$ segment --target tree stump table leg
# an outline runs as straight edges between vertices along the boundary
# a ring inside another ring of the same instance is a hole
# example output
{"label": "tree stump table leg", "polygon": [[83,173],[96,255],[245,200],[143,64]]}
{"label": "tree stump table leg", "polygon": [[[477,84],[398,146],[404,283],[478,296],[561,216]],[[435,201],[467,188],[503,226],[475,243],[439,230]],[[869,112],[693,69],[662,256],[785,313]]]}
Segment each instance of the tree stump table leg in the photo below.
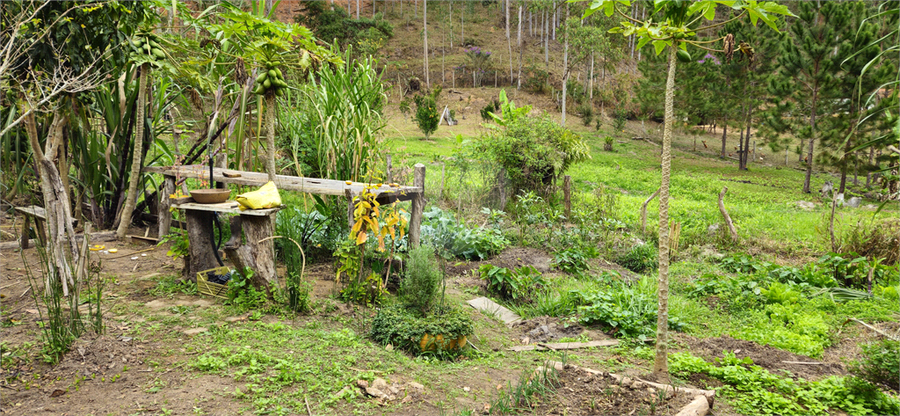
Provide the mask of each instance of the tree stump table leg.
{"label": "tree stump table leg", "polygon": [[190,259],[185,261],[185,268],[187,272],[187,276],[191,281],[196,282],[197,273],[220,266],[214,254],[215,246],[213,240],[213,222],[215,214],[211,212],[192,210],[185,210],[187,224],[188,236],[190,243]]}
{"label": "tree stump table leg", "polygon": [[24,221],[22,230],[20,238],[20,246],[22,250],[29,249],[29,228],[31,220],[31,216],[27,215],[24,215]]}
{"label": "tree stump table leg", "polygon": [[166,176],[164,179],[164,183],[160,195],[158,215],[158,237],[160,239],[169,234],[171,225],[172,217],[170,210],[171,206],[171,200],[170,196],[175,193],[175,178],[171,176]]}
{"label": "tree stump table leg", "polygon": [[[251,282],[255,287],[271,295],[272,286],[277,287],[277,276],[275,266],[274,241],[270,238],[273,234],[273,216],[246,216],[233,217],[231,221],[232,238],[225,246],[226,254],[237,270],[242,271],[247,267],[253,271]],[[246,244],[241,244],[240,234],[242,230],[246,240]]]}

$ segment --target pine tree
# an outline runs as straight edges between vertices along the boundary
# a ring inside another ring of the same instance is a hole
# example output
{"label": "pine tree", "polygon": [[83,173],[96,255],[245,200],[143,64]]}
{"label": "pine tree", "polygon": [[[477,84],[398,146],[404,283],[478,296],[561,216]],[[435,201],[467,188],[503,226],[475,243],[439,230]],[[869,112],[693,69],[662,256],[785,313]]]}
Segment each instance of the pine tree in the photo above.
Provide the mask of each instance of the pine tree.
{"label": "pine tree", "polygon": [[767,113],[766,124],[776,133],[791,133],[808,143],[806,175],[803,186],[803,193],[811,193],[810,183],[812,174],[815,142],[823,136],[822,117],[832,113],[835,98],[841,82],[834,75],[845,57],[835,53],[851,35],[847,29],[851,15],[850,3],[826,2],[799,2],[798,7],[798,19],[792,23],[788,34],[782,37],[777,62],[779,75],[770,80],[768,87],[772,105]]}
{"label": "pine tree", "polygon": [[849,6],[852,17],[848,30],[856,35],[842,45],[838,55],[848,57],[841,64],[841,73],[836,77],[839,83],[834,99],[836,106],[834,114],[827,121],[828,135],[822,137],[822,150],[820,158],[823,163],[837,167],[842,172],[838,193],[845,193],[847,175],[851,168],[867,163],[866,159],[852,150],[861,135],[866,135],[875,125],[864,126],[860,129],[856,128],[857,124],[867,113],[866,98],[886,82],[897,71],[889,61],[874,61],[873,69],[863,75],[864,68],[879,55],[879,47],[873,43],[877,36],[877,25],[866,21],[867,11],[864,3],[856,2]]}

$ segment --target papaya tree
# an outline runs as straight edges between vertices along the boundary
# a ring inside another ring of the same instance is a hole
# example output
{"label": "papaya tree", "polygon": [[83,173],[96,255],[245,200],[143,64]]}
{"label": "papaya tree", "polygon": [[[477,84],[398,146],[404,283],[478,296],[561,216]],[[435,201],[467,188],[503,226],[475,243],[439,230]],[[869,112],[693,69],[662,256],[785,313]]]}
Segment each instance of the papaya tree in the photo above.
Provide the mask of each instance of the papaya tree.
{"label": "papaya tree", "polygon": [[138,67],[138,90],[136,114],[135,132],[133,143],[131,170],[126,200],[119,218],[119,222],[116,232],[116,237],[120,239],[124,238],[132,217],[138,195],[138,187],[141,178],[142,158],[146,119],[147,98],[150,94],[148,82],[152,68],[160,66],[167,59],[167,55],[162,44],[163,40],[155,35],[150,29],[137,33],[130,42],[133,50],[130,56],[132,61]]}
{"label": "papaya tree", "polygon": [[[630,16],[627,8],[631,6],[631,2],[626,0],[593,0],[584,15],[587,16],[601,10],[608,16],[615,15],[623,20],[609,31],[626,36],[637,36],[637,50],[650,43],[658,56],[667,51],[668,70],[666,79],[663,145],[661,159],[661,181],[659,197],[659,250],[658,303],[656,353],[653,371],[660,379],[668,379],[667,350],[668,306],[669,240],[669,222],[668,215],[671,162],[671,146],[673,130],[676,61],[691,62],[688,46],[716,53],[724,53],[729,60],[735,51],[735,40],[733,34],[710,40],[699,40],[696,35],[723,26],[729,22],[749,17],[754,26],[760,20],[777,32],[776,15],[792,15],[786,6],[772,2],[742,1],[711,1],[655,0],[653,11],[644,21]],[[697,27],[702,20],[714,21],[719,4],[731,8],[734,16],[722,22]],[[751,54],[751,50],[741,44],[740,53]],[[722,41],[722,50],[712,47]]]}

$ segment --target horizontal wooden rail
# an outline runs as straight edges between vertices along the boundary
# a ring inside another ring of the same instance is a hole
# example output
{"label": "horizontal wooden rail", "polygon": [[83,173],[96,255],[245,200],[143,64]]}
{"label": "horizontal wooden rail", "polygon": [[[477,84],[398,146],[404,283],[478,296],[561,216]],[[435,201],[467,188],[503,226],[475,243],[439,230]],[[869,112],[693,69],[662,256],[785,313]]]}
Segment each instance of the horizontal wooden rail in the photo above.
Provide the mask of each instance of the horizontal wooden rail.
{"label": "horizontal wooden rail", "polygon": [[[280,189],[304,192],[314,194],[340,196],[344,196],[347,189],[356,196],[361,193],[365,187],[376,184],[370,184],[358,182],[349,182],[336,180],[311,178],[281,175],[276,175],[275,185]],[[268,177],[265,173],[241,171],[218,168],[213,168],[213,180],[217,182],[251,186],[261,186],[268,182]],[[162,174],[166,176],[175,176],[183,178],[192,178],[209,180],[208,166],[200,165],[187,165],[189,166],[144,167],[143,172]],[[417,194],[422,192],[422,187],[402,186],[390,186],[390,184],[384,184],[380,187],[369,189],[372,193],[379,195],[384,193],[409,194]]]}

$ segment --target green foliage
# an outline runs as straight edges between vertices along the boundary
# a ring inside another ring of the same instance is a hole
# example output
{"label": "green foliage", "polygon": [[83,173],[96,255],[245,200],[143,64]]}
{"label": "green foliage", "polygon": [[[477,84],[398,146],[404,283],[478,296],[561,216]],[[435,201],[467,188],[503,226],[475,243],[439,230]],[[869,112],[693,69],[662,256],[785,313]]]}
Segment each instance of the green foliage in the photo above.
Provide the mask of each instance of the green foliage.
{"label": "green foliage", "polygon": [[[618,280],[609,282],[586,291],[580,291],[574,295],[578,297],[577,320],[584,325],[600,325],[618,337],[648,339],[653,337],[656,329],[657,309],[657,304],[655,296],[655,284],[653,279],[645,277],[630,285]],[[669,329],[681,330],[684,326],[677,318],[669,316]]]}
{"label": "green foliage", "polygon": [[563,174],[573,164],[590,158],[586,143],[575,133],[559,125],[546,114],[539,117],[525,117],[507,118],[504,110],[505,129],[493,131],[481,137],[476,147],[486,157],[504,169],[512,191],[516,193],[521,190],[545,191],[555,178]]}
{"label": "green foliage", "polygon": [[499,108],[502,114],[498,115],[492,112],[488,115],[500,126],[508,126],[515,121],[527,116],[532,111],[532,106],[528,106],[516,107],[514,101],[509,100],[504,88],[499,94]]}
{"label": "green foliage", "polygon": [[483,121],[488,122],[493,120],[492,113],[495,113],[500,110],[500,102],[495,99],[485,104],[487,105],[480,110],[480,114]]}
{"label": "green foliage", "polygon": [[281,147],[290,149],[295,173],[302,176],[341,180],[364,181],[372,175],[379,159],[383,144],[381,132],[384,126],[383,110],[386,99],[380,76],[375,69],[375,60],[368,58],[352,61],[348,55],[345,64],[333,66],[326,65],[310,76],[309,82],[302,87],[300,94],[286,96],[287,105],[281,104],[279,119],[279,137],[283,137]]}
{"label": "green foliage", "polygon": [[589,101],[576,107],[576,111],[581,115],[583,124],[585,126],[590,126],[593,120],[594,115],[593,106]]}
{"label": "green foliage", "polygon": [[186,256],[190,254],[188,236],[187,238],[187,233],[179,228],[172,228],[169,234],[168,234],[161,239],[157,245],[170,244],[169,248],[166,254],[174,259]]}
{"label": "green foliage", "polygon": [[829,327],[821,312],[805,308],[801,305],[768,304],[760,313],[753,314],[755,318],[753,323],[740,328],[733,334],[737,338],[749,340],[815,358],[821,357],[825,347],[830,346]]}
{"label": "green foliage", "polygon": [[525,77],[524,89],[536,94],[545,94],[550,91],[549,76],[548,72],[534,65],[530,65],[524,69]]}
{"label": "green foliage", "polygon": [[588,259],[596,258],[599,254],[594,246],[586,246],[584,247],[578,246],[564,249],[557,251],[553,254],[553,259],[550,266],[569,274],[575,275],[579,275],[583,272],[589,269]]}
{"label": "green foliage", "polygon": [[[357,19],[350,16],[346,10],[333,4],[328,4],[323,0],[316,0],[301,3],[302,13],[295,14],[295,21],[308,27],[312,30],[316,37],[329,43],[336,42],[345,49],[353,45],[361,45],[376,39],[386,40],[393,37],[393,27],[380,13],[372,17],[361,17]],[[362,48],[363,55],[370,55],[376,53],[379,48]]]}
{"label": "green foliage", "polygon": [[347,281],[347,284],[341,292],[341,299],[346,302],[369,306],[372,307],[383,303],[388,292],[381,277],[375,273],[371,273],[364,279],[351,279]]}
{"label": "green foliage", "polygon": [[484,264],[478,268],[481,278],[487,282],[488,291],[502,299],[521,304],[530,303],[536,295],[548,285],[540,272],[532,266],[523,266],[513,270],[507,268],[494,266],[490,264]]}
{"label": "green foliage", "polygon": [[791,286],[780,282],[775,282],[770,285],[768,289],[762,289],[761,292],[766,299],[768,303],[787,304],[793,304],[797,303],[800,297],[800,293],[792,289]]}
{"label": "green foliage", "polygon": [[443,284],[443,273],[434,256],[434,249],[423,244],[409,251],[409,258],[405,266],[405,276],[401,282],[400,289],[400,298],[407,307],[413,309],[426,316],[433,310],[439,301],[439,297]]}
{"label": "green foliage", "polygon": [[641,273],[655,270],[658,264],[657,258],[658,254],[657,248],[650,244],[645,244],[636,245],[616,258],[617,263],[637,273]]}
{"label": "green foliage", "polygon": [[254,274],[253,270],[246,268],[245,270],[232,272],[231,278],[228,282],[228,299],[227,304],[232,305],[238,312],[244,312],[258,309],[266,303],[267,297],[265,293],[261,292],[254,287],[251,280]]}
{"label": "green foliage", "polygon": [[731,399],[730,402],[737,412],[745,414],[816,415],[827,415],[830,409],[840,409],[853,414],[893,414],[900,411],[900,402],[895,398],[886,395],[869,383],[851,377],[845,378],[835,376],[812,382],[775,375],[758,366],[748,357],[741,359],[736,358],[734,353],[723,351],[723,358],[716,358],[717,364],[710,363],[686,353],[674,353],[669,356],[670,369],[674,375],[684,378],[696,373],[704,374],[727,384],[716,391]]}
{"label": "green foliage", "polygon": [[418,127],[425,135],[426,140],[437,130],[440,120],[440,113],[437,108],[436,101],[442,89],[438,86],[431,92],[421,95],[415,96],[413,100],[416,106],[416,110],[413,119]]}
{"label": "green foliage", "polygon": [[303,279],[299,273],[290,271],[285,279],[287,289],[286,298],[288,307],[294,312],[303,313],[311,312],[312,306],[312,283]]}
{"label": "green foliage", "polygon": [[884,385],[896,391],[900,391],[900,341],[886,339],[861,345],[861,350],[860,359],[851,363],[850,368],[850,372],[860,378],[870,383],[877,385]]}
{"label": "green foliage", "polygon": [[537,371],[529,372],[523,371],[516,385],[508,383],[505,389],[500,390],[499,396],[490,403],[490,413],[499,415],[520,414],[528,413],[538,403],[548,397],[552,397],[559,385],[558,373],[552,365],[546,363]]}
{"label": "green foliage", "polygon": [[[441,335],[446,339],[452,339],[463,336],[471,336],[474,332],[473,322],[463,311],[450,308],[439,310],[427,317],[422,317],[415,312],[406,309],[398,305],[393,305],[379,309],[372,321],[369,337],[374,341],[382,345],[393,345],[395,349],[401,349],[418,355],[424,353],[421,348],[420,343],[424,335]],[[448,351],[440,351],[441,345],[438,344],[438,356],[444,356]]]}
{"label": "green foliage", "polygon": [[627,114],[628,114],[626,109],[620,107],[615,110],[614,117],[614,129],[617,133],[624,132],[627,120]]}
{"label": "green foliage", "polygon": [[498,227],[487,227],[469,228],[458,221],[451,211],[444,211],[437,207],[432,207],[423,214],[423,221],[421,227],[422,242],[437,248],[438,254],[445,257],[455,257],[467,260],[484,260],[498,253],[508,246],[509,242]]}

